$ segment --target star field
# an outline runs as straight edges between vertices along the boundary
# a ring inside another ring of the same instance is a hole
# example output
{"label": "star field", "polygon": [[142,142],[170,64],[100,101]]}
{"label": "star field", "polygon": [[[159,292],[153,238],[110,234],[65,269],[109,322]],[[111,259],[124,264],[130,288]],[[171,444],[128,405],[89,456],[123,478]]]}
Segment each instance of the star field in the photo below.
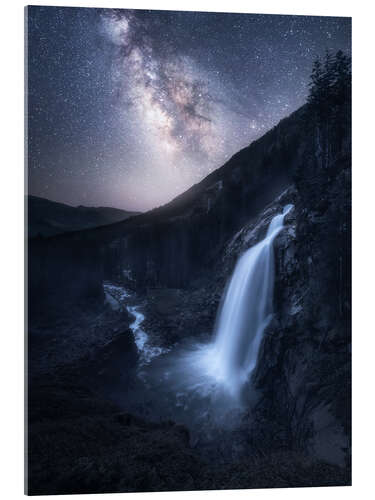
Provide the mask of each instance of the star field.
{"label": "star field", "polygon": [[349,18],[123,10],[50,7],[28,7],[28,139],[29,193],[69,204],[113,206],[131,210],[146,210],[167,202],[220,166],[234,153],[262,135],[305,102],[312,63],[317,56],[324,56],[325,51],[351,50],[351,22]]}

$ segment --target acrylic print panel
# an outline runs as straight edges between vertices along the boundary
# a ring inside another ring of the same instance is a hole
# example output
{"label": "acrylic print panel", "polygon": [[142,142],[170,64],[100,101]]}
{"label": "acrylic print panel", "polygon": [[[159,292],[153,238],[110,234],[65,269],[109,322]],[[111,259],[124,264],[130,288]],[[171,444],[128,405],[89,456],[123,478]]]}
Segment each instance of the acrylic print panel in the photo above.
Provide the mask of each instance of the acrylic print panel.
{"label": "acrylic print panel", "polygon": [[34,495],[53,494],[349,485],[351,480],[350,357],[351,275],[351,22],[349,18],[47,7],[28,7],[27,12],[28,238],[28,325],[27,492]]}

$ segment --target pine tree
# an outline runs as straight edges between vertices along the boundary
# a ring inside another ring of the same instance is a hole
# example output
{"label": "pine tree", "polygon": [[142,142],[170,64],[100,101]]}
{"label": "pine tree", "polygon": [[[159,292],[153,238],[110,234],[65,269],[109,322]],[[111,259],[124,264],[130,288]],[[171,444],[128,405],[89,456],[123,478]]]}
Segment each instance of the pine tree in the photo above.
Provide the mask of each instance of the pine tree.
{"label": "pine tree", "polygon": [[326,120],[333,116],[338,107],[350,101],[351,85],[351,58],[343,53],[342,51],[338,51],[335,56],[327,50],[324,63],[318,58],[314,61],[311,75],[310,90],[308,98],[308,102],[310,109],[320,121]]}

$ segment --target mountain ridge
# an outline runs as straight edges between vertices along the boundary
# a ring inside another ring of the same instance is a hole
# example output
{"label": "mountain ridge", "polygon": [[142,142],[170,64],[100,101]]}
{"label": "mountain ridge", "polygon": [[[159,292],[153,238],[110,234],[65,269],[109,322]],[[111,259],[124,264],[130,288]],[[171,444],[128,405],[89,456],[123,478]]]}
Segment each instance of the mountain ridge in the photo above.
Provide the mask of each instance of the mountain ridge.
{"label": "mountain ridge", "polygon": [[30,238],[38,236],[51,237],[61,234],[73,231],[79,231],[83,229],[88,229],[111,223],[120,221],[138,214],[140,212],[133,212],[111,207],[91,207],[82,205],[74,206],[29,194],[24,201],[27,205],[28,223],[28,234]]}
{"label": "mountain ridge", "polygon": [[29,243],[29,257],[34,264],[29,269],[29,296],[34,297],[33,290],[38,291],[39,297],[36,303],[42,304],[41,297],[55,304],[61,304],[65,301],[80,301],[88,298],[103,300],[103,279],[116,279],[124,269],[130,268],[140,287],[149,286],[186,287],[218,258],[225,241],[283,191],[293,183],[293,177],[301,158],[301,151],[306,145],[303,123],[305,106],[303,106],[261,137],[234,155],[220,168],[167,204],[123,221],[99,227],[64,233],[44,238],[30,238]]}
{"label": "mountain ridge", "polygon": [[[128,219],[96,227],[82,229],[78,234],[76,231],[52,236],[52,238],[72,238],[96,239],[94,236],[111,238],[111,232],[146,223],[155,222],[162,222],[171,217],[178,216],[193,203],[208,189],[218,182],[225,179],[226,175],[233,169],[238,167],[242,170],[249,168],[250,174],[254,173],[254,166],[250,164],[255,160],[257,173],[262,177],[261,164],[265,151],[277,141],[287,141],[289,136],[299,136],[299,125],[306,108],[305,104],[288,116],[279,121],[276,125],[260,137],[232,155],[226,162],[182,193],[178,195],[168,202],[145,212],[136,214]],[[281,187],[286,188],[286,184]],[[292,137],[293,141],[297,139]]]}

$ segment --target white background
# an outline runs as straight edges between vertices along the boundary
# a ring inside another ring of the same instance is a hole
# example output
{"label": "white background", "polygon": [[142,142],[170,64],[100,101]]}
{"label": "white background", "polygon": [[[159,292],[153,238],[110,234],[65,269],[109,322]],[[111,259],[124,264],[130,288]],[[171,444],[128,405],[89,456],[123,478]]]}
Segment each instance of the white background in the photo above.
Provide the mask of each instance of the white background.
{"label": "white background", "polygon": [[[54,5],[223,11],[261,13],[353,16],[353,82],[354,86],[353,181],[353,359],[354,384],[353,405],[354,428],[353,439],[353,486],[344,488],[319,488],[178,493],[137,494],[137,498],[145,498],[153,500],[179,498],[192,500],[204,498],[257,499],[342,498],[375,499],[374,387],[374,287],[374,261],[375,247],[372,211],[374,204],[375,137],[374,132],[374,49],[374,10],[371,2],[359,1],[308,0],[290,1],[202,0],[95,1],[30,2],[34,5]],[[0,198],[1,205],[0,246],[1,255],[0,286],[0,339],[0,380],[1,384],[0,401],[0,496],[5,499],[21,498],[23,494],[23,264],[24,235],[23,231],[24,153],[23,122],[23,2],[16,0],[1,3],[0,12],[1,57],[0,62],[1,101]],[[94,497],[83,495],[78,498],[119,498],[121,495],[98,495]],[[128,494],[125,498],[131,500],[136,494]]]}

